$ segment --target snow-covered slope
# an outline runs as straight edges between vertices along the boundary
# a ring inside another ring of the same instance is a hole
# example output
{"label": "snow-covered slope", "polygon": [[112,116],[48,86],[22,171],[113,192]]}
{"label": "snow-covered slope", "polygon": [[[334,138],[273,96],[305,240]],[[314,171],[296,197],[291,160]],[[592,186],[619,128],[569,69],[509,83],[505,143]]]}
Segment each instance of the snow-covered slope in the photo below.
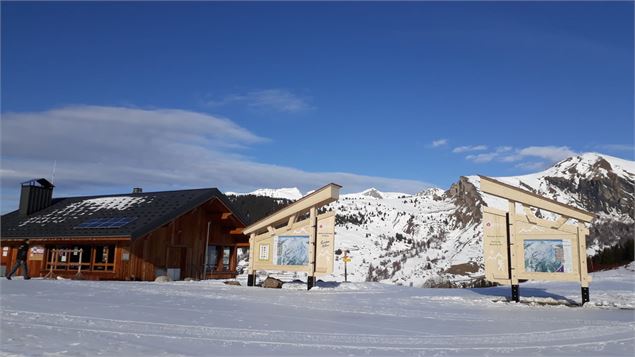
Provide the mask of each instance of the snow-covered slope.
{"label": "snow-covered slope", "polygon": [[[342,195],[339,201],[330,205],[337,211],[336,248],[349,250],[352,261],[348,265],[348,280],[353,281],[382,281],[415,286],[436,285],[435,279],[451,266],[451,262],[467,263],[476,259],[480,254],[479,250],[467,247],[466,243],[479,238],[476,223],[453,229],[449,226],[451,217],[457,208],[452,199],[442,197],[444,191],[437,189],[430,189],[415,195],[399,193],[384,193],[374,189],[355,194]],[[335,273],[329,279],[343,279],[343,261],[336,261]],[[466,265],[467,270],[473,270],[476,274],[478,270]]]}
{"label": "snow-covered slope", "polygon": [[[629,161],[596,153],[588,153],[563,160],[547,170],[534,174],[510,177],[500,177],[499,180],[546,196],[576,207],[591,210],[595,213],[614,215],[627,215],[628,211],[632,212],[633,206],[627,207],[616,202],[607,202],[607,205],[601,205],[595,206],[593,201],[600,201],[602,191],[612,190],[613,196],[621,191],[632,199],[633,195],[633,182],[635,178],[635,161]],[[585,187],[594,182],[601,187]]]}
{"label": "snow-covered slope", "polygon": [[304,196],[303,195],[298,188],[281,188],[277,189],[259,189],[252,192],[247,193],[243,193],[227,192],[224,194],[237,196],[248,195],[263,196],[275,198],[282,199],[296,200]]}

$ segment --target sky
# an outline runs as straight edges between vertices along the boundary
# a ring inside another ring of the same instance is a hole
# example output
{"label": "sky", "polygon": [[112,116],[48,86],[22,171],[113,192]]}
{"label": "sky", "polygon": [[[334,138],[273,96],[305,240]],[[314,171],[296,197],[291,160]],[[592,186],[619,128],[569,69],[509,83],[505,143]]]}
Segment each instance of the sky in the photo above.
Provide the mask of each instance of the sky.
{"label": "sky", "polygon": [[342,192],[356,192],[372,186],[385,191],[414,193],[431,186],[447,188],[462,175],[511,176],[539,171],[568,156],[591,151],[633,160],[634,114],[633,2],[344,2],[187,2],[87,2],[19,3],[1,2],[1,212],[16,209],[20,182],[37,177],[53,178],[56,196],[125,193],[138,186],[146,191],[215,187],[225,191],[246,192],[259,188],[297,187],[304,192],[334,181],[344,186]]}

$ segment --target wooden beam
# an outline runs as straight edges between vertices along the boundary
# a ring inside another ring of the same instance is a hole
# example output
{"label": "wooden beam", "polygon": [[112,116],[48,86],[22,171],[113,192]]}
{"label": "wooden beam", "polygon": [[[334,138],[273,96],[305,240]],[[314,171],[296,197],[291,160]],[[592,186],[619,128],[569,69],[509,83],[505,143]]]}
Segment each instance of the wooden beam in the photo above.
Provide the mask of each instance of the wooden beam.
{"label": "wooden beam", "polygon": [[[308,218],[299,222],[295,222],[291,227],[287,226],[277,229],[272,230],[274,231],[266,231],[254,236],[255,241],[261,241],[262,239],[266,239],[271,237],[275,235],[283,235],[291,230],[301,229],[305,227],[309,227],[310,223],[310,219]],[[330,217],[335,216],[335,212],[329,211],[317,216],[319,222],[320,221],[326,219]]]}
{"label": "wooden beam", "polygon": [[233,235],[236,234],[236,235],[243,234],[243,228],[237,228],[230,230],[230,232],[229,233]]}
{"label": "wooden beam", "polygon": [[537,223],[537,218],[526,205],[523,204],[522,206],[525,214],[526,215],[529,222],[535,224]]}
{"label": "wooden beam", "polygon": [[287,229],[291,229],[291,228],[296,221],[298,216],[299,215],[295,214],[291,216],[290,215],[287,225]]}
{"label": "wooden beam", "polygon": [[290,216],[302,214],[308,212],[311,207],[320,207],[337,200],[339,197],[339,191],[342,186],[332,183],[331,183],[302,198],[286,207],[272,214],[245,228],[246,229],[242,232],[247,235],[254,233],[259,233],[265,230],[270,226],[276,226],[282,223],[286,223]]}
{"label": "wooden beam", "polygon": [[554,221],[551,227],[551,228],[558,229],[564,225],[568,220],[568,217],[561,216],[558,220]]}
{"label": "wooden beam", "polygon": [[523,190],[514,186],[498,181],[488,177],[479,175],[480,179],[480,187],[482,192],[506,199],[514,201],[552,212],[567,217],[576,219],[580,221],[589,223],[593,220],[594,214],[559,202],[551,199],[546,198],[531,192]]}
{"label": "wooden beam", "polygon": [[226,220],[230,218],[233,214],[232,212],[223,212],[221,216],[221,220]]}

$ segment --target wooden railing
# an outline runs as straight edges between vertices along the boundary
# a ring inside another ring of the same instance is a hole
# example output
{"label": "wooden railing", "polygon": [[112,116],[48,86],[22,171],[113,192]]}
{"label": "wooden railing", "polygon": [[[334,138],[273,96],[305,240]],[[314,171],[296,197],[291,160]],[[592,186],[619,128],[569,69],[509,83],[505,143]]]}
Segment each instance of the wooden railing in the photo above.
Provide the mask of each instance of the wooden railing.
{"label": "wooden railing", "polygon": [[[81,279],[82,277],[81,271],[83,266],[90,268],[90,263],[82,263],[83,253],[83,249],[76,250],[74,249],[50,249],[47,258],[47,268],[49,271],[45,277],[45,279],[55,279],[53,271],[56,270],[73,270],[77,269],[77,273],[75,274],[75,278]],[[78,262],[70,262],[70,258],[65,258],[70,256],[75,253],[79,253],[79,258]],[[64,261],[59,261],[60,257],[64,257]]]}

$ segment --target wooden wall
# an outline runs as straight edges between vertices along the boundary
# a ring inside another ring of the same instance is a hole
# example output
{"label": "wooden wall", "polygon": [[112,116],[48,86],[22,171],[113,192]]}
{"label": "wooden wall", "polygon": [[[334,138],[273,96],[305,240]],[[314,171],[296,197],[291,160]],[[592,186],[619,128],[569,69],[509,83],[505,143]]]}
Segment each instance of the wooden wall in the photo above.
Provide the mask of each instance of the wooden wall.
{"label": "wooden wall", "polygon": [[[236,246],[237,240],[229,233],[239,226],[229,218],[227,210],[221,212],[222,207],[217,203],[210,202],[199,207],[154,231],[148,235],[131,243],[128,276],[133,279],[144,280],[155,280],[157,268],[162,270],[176,268],[180,269],[182,279],[189,277],[198,279],[203,278],[206,250],[206,242],[210,245],[231,246]],[[207,234],[208,222],[210,222],[209,241],[207,242]],[[230,263],[234,268],[236,263],[235,257]]]}
{"label": "wooden wall", "polygon": [[[146,280],[154,280],[156,276],[156,269],[165,270],[169,268],[177,268],[181,270],[181,278],[191,277],[196,278],[201,277],[204,261],[205,246],[208,219],[214,222],[215,217],[207,214],[205,209],[199,207],[143,237],[132,242],[130,246],[130,259],[128,263],[129,267],[125,267],[131,279]],[[210,242],[212,239],[212,234],[210,234]]]}

